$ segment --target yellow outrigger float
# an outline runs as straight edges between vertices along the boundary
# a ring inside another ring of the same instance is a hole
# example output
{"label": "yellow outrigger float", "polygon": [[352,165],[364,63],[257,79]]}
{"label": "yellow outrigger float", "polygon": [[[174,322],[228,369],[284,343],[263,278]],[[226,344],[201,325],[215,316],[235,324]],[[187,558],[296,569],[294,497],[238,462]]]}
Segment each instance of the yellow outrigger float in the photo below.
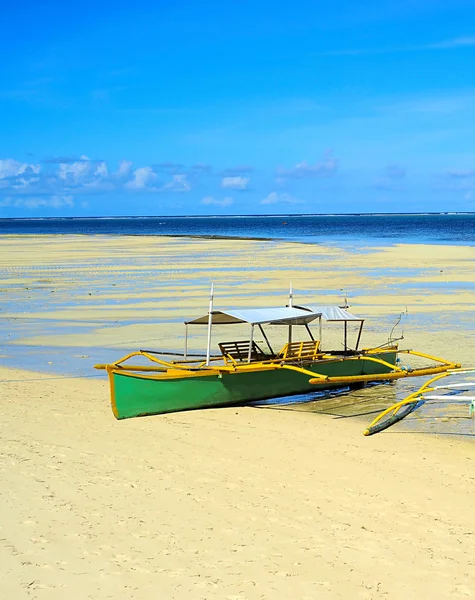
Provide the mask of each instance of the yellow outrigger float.
{"label": "yellow outrigger float", "polygon": [[[288,307],[213,311],[213,291],[212,287],[208,314],[185,323],[185,349],[180,360],[167,360],[161,357],[172,353],[142,350],[130,354],[111,364],[95,365],[96,369],[106,369],[109,378],[113,413],[118,419],[209,407],[215,407],[344,387],[363,387],[367,382],[389,381],[401,378],[438,374],[458,367],[454,363],[411,350],[399,350],[393,339],[377,348],[359,349],[364,320],[349,313],[346,306],[293,306],[291,293]],[[250,339],[218,343],[220,355],[211,356],[212,326],[246,324],[250,325]],[[344,341],[342,350],[322,350],[322,325],[323,321],[342,322]],[[208,330],[206,355],[189,355],[187,347],[189,325],[207,325]],[[262,325],[281,326],[288,329],[288,341],[280,351],[275,352]],[[398,358],[402,353],[429,359],[437,364],[428,367],[413,369],[397,366]],[[348,325],[352,321],[360,324],[354,349],[348,347]],[[305,327],[309,339],[305,341],[292,341],[293,331],[296,326]],[[254,338],[256,327],[260,332],[266,347],[264,351]],[[318,338],[309,325],[318,322]],[[147,364],[133,364],[138,359],[147,359]]]}

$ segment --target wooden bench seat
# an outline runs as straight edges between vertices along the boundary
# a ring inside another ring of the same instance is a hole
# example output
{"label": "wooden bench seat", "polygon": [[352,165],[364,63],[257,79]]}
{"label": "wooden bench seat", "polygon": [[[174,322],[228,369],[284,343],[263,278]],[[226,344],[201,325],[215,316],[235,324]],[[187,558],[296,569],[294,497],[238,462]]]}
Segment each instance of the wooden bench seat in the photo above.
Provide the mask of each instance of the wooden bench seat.
{"label": "wooden bench seat", "polygon": [[[249,358],[249,348],[250,340],[239,341],[223,342],[218,344],[218,345],[226,363],[232,358],[234,361],[247,362]],[[264,360],[268,357],[256,343],[255,341],[252,341],[251,353],[250,357],[251,361]]]}
{"label": "wooden bench seat", "polygon": [[277,356],[278,358],[287,359],[315,359],[319,353],[320,340],[310,340],[308,341],[287,343],[282,349]]}

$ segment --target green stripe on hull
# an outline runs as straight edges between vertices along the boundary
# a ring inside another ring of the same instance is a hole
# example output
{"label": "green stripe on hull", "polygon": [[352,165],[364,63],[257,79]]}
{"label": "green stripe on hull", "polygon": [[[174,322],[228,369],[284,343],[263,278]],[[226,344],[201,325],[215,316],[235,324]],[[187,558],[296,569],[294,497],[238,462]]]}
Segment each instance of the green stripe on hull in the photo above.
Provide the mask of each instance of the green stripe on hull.
{"label": "green stripe on hull", "polygon": [[[310,377],[301,373],[285,369],[278,369],[270,371],[227,373],[221,375],[190,377],[171,379],[159,379],[145,378],[138,374],[125,375],[116,372],[109,375],[113,380],[113,408],[115,416],[120,419],[139,416],[226,405],[289,395],[305,393],[342,386],[328,384],[316,385],[309,384]],[[332,377],[387,373],[390,369],[376,362],[352,360],[322,362],[312,365],[304,365],[308,370]],[[370,356],[395,364],[396,354],[393,350]]]}

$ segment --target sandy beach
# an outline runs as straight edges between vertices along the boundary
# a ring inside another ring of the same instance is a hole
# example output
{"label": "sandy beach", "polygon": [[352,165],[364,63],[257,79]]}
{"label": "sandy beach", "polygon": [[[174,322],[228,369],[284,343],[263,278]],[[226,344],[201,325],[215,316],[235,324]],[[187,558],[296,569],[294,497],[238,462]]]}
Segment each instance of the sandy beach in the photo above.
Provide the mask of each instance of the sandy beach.
{"label": "sandy beach", "polygon": [[351,421],[307,413],[246,408],[201,411],[117,422],[111,416],[105,382],[78,380],[38,380],[42,375],[1,369],[0,377],[16,381],[2,388],[1,551],[3,595],[7,598],[191,598],[195,599],[322,598],[464,598],[473,596],[475,478],[473,441],[431,436],[387,434],[364,439],[358,426]]}
{"label": "sandy beach", "polygon": [[[144,599],[370,599],[471,598],[475,593],[473,570],[475,558],[475,488],[473,435],[425,435],[397,429],[366,439],[362,434],[362,421],[311,412],[244,407],[182,413],[117,422],[111,413],[106,380],[80,377],[94,375],[90,365],[152,342],[157,346],[181,349],[182,319],[206,312],[209,283],[214,280],[220,305],[284,305],[290,280],[303,299],[316,298],[321,303],[339,303],[346,290],[354,312],[369,319],[365,343],[384,342],[402,309],[409,312],[403,344],[467,364],[475,363],[473,286],[475,282],[475,247],[399,245],[348,252],[335,247],[253,241],[83,236],[3,236],[0,240],[2,346],[0,352],[1,455],[0,466],[0,548],[2,597],[16,599],[105,598]],[[198,334],[194,346],[202,348],[202,334]]]}

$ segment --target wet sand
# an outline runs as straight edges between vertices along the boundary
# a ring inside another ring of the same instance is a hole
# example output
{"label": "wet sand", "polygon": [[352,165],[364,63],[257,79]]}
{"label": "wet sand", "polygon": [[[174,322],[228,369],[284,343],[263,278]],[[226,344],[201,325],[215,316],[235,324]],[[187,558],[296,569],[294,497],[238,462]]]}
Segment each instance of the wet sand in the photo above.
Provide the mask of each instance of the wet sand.
{"label": "wet sand", "polygon": [[[215,282],[215,309],[237,306],[284,306],[288,300],[289,282],[294,286],[294,303],[342,304],[346,293],[354,313],[367,319],[362,346],[377,345],[386,341],[401,312],[409,311],[404,327],[405,343],[412,347],[422,344],[428,352],[445,355],[464,363],[474,361],[475,335],[472,324],[475,316],[475,247],[406,245],[360,248],[351,252],[336,247],[253,240],[218,240],[156,237],[70,236],[2,236],[0,240],[0,298],[2,302],[0,317],[8,334],[0,354],[9,353],[20,361],[7,365],[35,368],[36,354],[29,363],[25,358],[30,350],[47,347],[47,353],[64,353],[67,347],[72,355],[97,353],[96,362],[105,362],[100,356],[106,348],[116,348],[118,352],[150,345],[176,351],[183,348],[183,320],[207,313],[210,283]],[[203,327],[193,329],[190,341],[192,350],[204,350],[206,333]],[[341,344],[340,328],[329,326],[326,342]],[[286,335],[277,333],[277,342],[283,344]],[[247,330],[237,328],[237,334],[249,335]],[[400,326],[394,333],[398,336],[403,332]],[[472,357],[465,355],[471,347]]]}
{"label": "wet sand", "polygon": [[[31,350],[30,363],[43,354],[45,374],[0,367],[1,438],[0,483],[0,558],[2,566],[0,589],[4,598],[184,599],[373,599],[468,598],[473,595],[475,478],[473,437],[425,435],[395,429],[371,438],[363,438],[361,421],[310,412],[244,407],[183,413],[117,422],[111,413],[105,380],[59,378],[47,361],[50,352],[77,354],[72,363],[100,359],[107,349],[117,357],[148,339],[179,349],[182,318],[206,313],[209,282],[215,281],[218,306],[284,304],[290,279],[300,299],[339,304],[343,288],[349,292],[353,312],[369,318],[365,344],[385,341],[399,311],[409,308],[404,344],[468,364],[475,363],[473,322],[474,248],[406,246],[367,249],[349,254],[341,249],[272,242],[69,236],[38,237],[0,237],[1,301],[0,324],[10,337],[1,341],[0,358],[4,365]],[[79,358],[86,348],[90,359]]]}

